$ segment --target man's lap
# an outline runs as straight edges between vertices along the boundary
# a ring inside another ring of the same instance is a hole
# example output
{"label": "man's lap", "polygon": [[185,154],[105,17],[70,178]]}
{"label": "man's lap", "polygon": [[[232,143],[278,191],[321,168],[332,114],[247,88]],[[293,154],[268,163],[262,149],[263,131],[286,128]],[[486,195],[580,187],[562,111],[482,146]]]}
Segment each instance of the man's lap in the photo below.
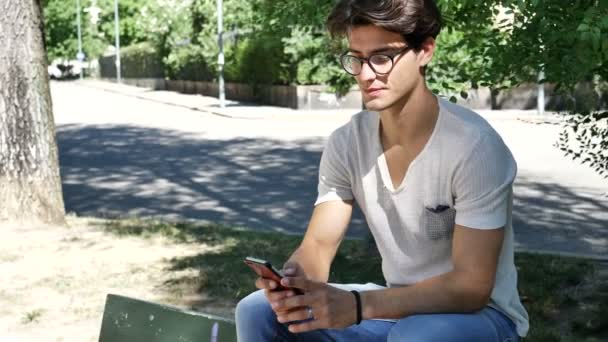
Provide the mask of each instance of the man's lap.
{"label": "man's lap", "polygon": [[[373,320],[365,320],[359,325],[353,325],[344,329],[324,329],[301,334],[294,336],[287,331],[286,326],[276,322],[276,318],[273,314],[266,319],[274,319],[277,328],[278,340],[293,341],[347,341],[351,342],[364,341],[411,341],[415,342],[442,341],[454,342],[469,341],[519,341],[514,324],[503,314],[492,308],[487,307],[477,312],[468,314],[425,314],[415,315],[395,321]],[[341,288],[362,290],[382,287],[373,284],[359,285],[333,285]],[[266,302],[259,305],[270,305]],[[258,297],[264,293],[256,293]]]}

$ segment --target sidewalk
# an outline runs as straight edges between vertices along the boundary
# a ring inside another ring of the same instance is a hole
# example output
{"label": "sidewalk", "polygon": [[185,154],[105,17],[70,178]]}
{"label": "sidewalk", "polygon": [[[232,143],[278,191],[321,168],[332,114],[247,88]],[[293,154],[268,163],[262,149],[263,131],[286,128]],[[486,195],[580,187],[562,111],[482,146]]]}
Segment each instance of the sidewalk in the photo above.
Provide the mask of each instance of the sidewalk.
{"label": "sidewalk", "polygon": [[170,91],[156,91],[151,89],[97,80],[88,80],[77,81],[78,84],[106,91],[164,104],[176,106],[228,118],[257,120],[262,119],[281,119],[286,120],[293,119],[312,118],[332,116],[351,116],[357,110],[349,109],[342,109],[320,110],[315,111],[307,110],[295,110],[290,108],[273,106],[259,105],[251,103],[245,103],[227,99],[225,108],[220,108],[220,102],[218,98],[194,94],[186,94]]}

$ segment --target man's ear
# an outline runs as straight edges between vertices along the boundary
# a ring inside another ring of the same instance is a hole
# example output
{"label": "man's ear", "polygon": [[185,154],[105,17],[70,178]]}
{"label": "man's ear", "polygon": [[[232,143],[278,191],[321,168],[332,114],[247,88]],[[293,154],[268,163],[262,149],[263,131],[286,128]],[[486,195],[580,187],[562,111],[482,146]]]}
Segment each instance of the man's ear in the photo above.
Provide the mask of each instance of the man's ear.
{"label": "man's ear", "polygon": [[418,52],[417,57],[418,63],[420,67],[424,67],[430,63],[433,57],[436,45],[435,38],[429,37],[422,43]]}

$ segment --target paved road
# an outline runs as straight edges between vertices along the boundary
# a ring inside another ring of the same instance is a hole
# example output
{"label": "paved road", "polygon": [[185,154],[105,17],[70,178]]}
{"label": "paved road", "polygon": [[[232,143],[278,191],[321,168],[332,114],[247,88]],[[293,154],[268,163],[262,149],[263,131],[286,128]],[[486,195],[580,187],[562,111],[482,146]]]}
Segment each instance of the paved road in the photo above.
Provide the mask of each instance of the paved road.
{"label": "paved road", "polygon": [[[215,100],[198,96],[146,91],[137,88],[104,86],[104,91],[95,83],[54,82],[52,86],[66,209],[79,215],[110,216],[145,216],[216,221],[255,229],[299,233],[304,232],[316,193],[317,167],[324,142],[329,133],[350,119],[347,112],[300,114],[284,109],[232,106],[224,113],[245,118],[231,118],[210,114],[218,109]],[[514,221],[518,248],[604,257],[608,255],[608,182],[587,168],[562,157],[554,146],[560,127],[550,124],[531,124],[513,118],[530,115],[524,112],[483,112],[511,148],[520,168],[515,190]],[[356,215],[349,231],[349,236],[362,236],[367,228],[360,215]]]}

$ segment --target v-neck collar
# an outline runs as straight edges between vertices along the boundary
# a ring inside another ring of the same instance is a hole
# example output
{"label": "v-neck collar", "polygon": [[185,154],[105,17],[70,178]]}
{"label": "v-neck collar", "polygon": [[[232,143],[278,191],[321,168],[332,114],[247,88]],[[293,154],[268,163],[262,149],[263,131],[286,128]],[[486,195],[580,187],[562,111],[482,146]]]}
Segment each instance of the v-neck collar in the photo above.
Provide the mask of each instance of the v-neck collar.
{"label": "v-neck collar", "polygon": [[430,137],[423,148],[409,165],[397,189],[394,188],[385,155],[380,135],[380,114],[376,112],[377,118],[374,133],[374,140],[376,151],[378,156],[377,163],[383,185],[390,193],[395,194],[402,192],[406,186],[408,175],[418,162],[423,158],[425,153],[429,148],[433,142],[436,135],[440,127],[443,115],[443,106],[442,99],[437,96],[436,97],[438,104],[439,110],[437,119]]}

